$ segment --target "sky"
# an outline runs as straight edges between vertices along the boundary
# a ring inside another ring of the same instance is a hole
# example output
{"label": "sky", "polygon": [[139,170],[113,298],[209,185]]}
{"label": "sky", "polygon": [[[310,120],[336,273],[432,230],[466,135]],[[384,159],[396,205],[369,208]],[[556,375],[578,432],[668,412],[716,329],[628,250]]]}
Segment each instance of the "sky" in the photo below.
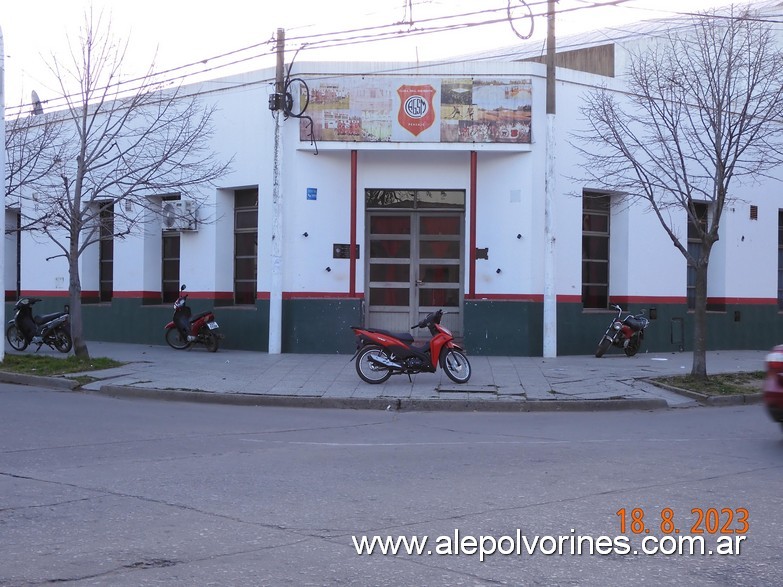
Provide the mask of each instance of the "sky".
{"label": "sky", "polygon": [[[76,38],[88,7],[111,17],[113,36],[130,41],[124,71],[127,76],[143,74],[154,60],[157,71],[193,64],[186,72],[206,71],[210,77],[219,77],[241,70],[255,70],[275,66],[270,44],[246,51],[237,51],[270,40],[278,28],[286,29],[287,48],[293,49],[316,35],[400,23],[393,27],[371,31],[398,31],[460,22],[477,24],[458,31],[422,34],[394,41],[357,43],[331,49],[303,48],[297,60],[342,60],[419,61],[440,60],[468,53],[513,45],[521,41],[507,20],[493,24],[480,24],[493,18],[503,19],[510,4],[514,17],[527,14],[523,0],[279,0],[0,0],[0,25],[4,38],[6,107],[30,103],[31,91],[35,90],[43,102],[57,95],[56,85],[45,64],[52,54],[63,57]],[[636,21],[726,5],[731,0],[615,0],[617,6],[591,7],[611,0],[558,0],[557,37],[607,27],[632,28]],[[546,19],[542,16],[533,19],[533,39],[545,39]],[[534,14],[541,15],[546,11],[546,0],[526,0]],[[517,18],[513,21],[520,35],[528,33],[530,19]],[[242,58],[249,58],[230,69],[214,67]],[[461,15],[479,13],[446,21],[427,20],[450,15]],[[232,56],[215,59],[215,56],[234,51]],[[736,5],[748,0],[735,0]]]}

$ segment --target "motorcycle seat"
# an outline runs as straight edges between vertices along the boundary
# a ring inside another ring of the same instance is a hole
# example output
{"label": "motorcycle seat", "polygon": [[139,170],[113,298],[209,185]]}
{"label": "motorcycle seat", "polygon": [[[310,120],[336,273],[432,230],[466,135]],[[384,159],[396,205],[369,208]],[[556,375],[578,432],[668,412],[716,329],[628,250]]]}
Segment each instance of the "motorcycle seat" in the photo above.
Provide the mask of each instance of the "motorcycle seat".
{"label": "motorcycle seat", "polygon": [[632,330],[637,331],[644,329],[647,325],[647,319],[643,317],[637,316],[629,316],[625,318],[624,323],[628,325]]}
{"label": "motorcycle seat", "polygon": [[409,333],[397,333],[381,329],[377,329],[365,328],[366,331],[393,337],[409,345],[413,343],[414,339],[413,335]]}
{"label": "motorcycle seat", "polygon": [[57,312],[49,314],[36,316],[33,317],[34,322],[39,325],[47,323],[66,314],[65,312]]}
{"label": "motorcycle seat", "polygon": [[193,316],[189,319],[191,323],[192,323],[207,315],[211,313],[210,311],[206,311],[199,314],[195,316]]}

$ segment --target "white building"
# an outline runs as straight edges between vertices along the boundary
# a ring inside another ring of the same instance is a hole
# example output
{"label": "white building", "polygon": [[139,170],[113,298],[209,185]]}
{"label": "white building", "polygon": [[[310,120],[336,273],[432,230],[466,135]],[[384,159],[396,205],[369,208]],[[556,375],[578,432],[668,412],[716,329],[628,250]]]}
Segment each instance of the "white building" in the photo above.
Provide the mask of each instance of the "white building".
{"label": "white building", "polygon": [[[392,63],[294,63],[291,75],[306,81],[306,91],[297,81],[290,86],[310,96],[304,118],[287,118],[282,128],[282,351],[287,352],[352,352],[352,323],[403,331],[436,307],[451,312],[444,320],[473,354],[542,355],[544,280],[544,172],[546,160],[545,66],[537,62],[496,60],[443,65]],[[222,159],[234,158],[232,170],[197,212],[161,193],[161,209],[181,212],[191,220],[185,223],[172,213],[150,221],[139,234],[94,247],[81,261],[86,337],[161,344],[178,284],[186,283],[194,311],[214,306],[228,347],[267,350],[272,266],[271,258],[274,122],[268,106],[276,72],[269,70],[204,82],[196,89],[216,104],[214,148]],[[618,205],[610,194],[578,180],[583,162],[572,143],[574,130],[584,127],[580,109],[585,92],[603,85],[622,91],[622,81],[611,76],[625,66],[625,46],[605,42],[563,54],[557,74],[555,237],[555,279],[558,354],[591,354],[614,312],[605,308],[610,301],[637,312],[645,308],[652,320],[644,346],[654,351],[690,348],[692,327],[686,263],[653,216],[642,208]],[[740,189],[725,216],[709,269],[710,348],[766,348],[780,340],[783,203],[781,184],[771,181]],[[14,300],[19,293],[43,297],[53,307],[62,305],[68,289],[67,265],[55,250],[25,234],[6,236],[6,300]],[[11,207],[6,212],[7,227],[16,227],[18,212]],[[294,98],[294,115],[302,107],[301,95]]]}

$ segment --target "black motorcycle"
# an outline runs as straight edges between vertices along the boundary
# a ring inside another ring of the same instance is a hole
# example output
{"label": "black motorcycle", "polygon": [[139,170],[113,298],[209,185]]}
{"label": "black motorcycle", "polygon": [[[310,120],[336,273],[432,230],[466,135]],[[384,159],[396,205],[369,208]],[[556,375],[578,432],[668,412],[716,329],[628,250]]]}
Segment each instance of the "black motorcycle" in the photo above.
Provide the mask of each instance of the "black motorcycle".
{"label": "black motorcycle", "polygon": [[69,306],[64,306],[64,311],[38,316],[33,315],[33,304],[43,300],[33,297],[21,297],[14,306],[14,318],[8,322],[6,337],[12,348],[18,351],[23,351],[31,344],[37,344],[36,353],[44,343],[51,348],[63,353],[69,352],[72,347],[72,341],[69,325],[70,321]]}
{"label": "black motorcycle", "polygon": [[600,341],[594,356],[600,359],[611,346],[615,346],[623,349],[624,353],[629,357],[633,356],[637,353],[641,346],[645,330],[650,322],[648,318],[641,313],[636,315],[629,314],[623,320],[621,307],[617,305],[610,306],[617,310],[617,316],[613,319]]}

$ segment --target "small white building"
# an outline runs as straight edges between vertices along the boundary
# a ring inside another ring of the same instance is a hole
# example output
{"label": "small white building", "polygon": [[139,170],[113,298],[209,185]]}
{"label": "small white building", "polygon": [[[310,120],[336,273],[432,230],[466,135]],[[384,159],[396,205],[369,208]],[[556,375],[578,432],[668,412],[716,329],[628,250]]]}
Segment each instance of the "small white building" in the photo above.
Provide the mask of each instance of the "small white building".
{"label": "small white building", "polygon": [[[294,116],[282,123],[281,189],[282,351],[306,353],[353,352],[354,340],[349,325],[359,324],[405,332],[426,313],[439,307],[450,313],[443,319],[472,354],[542,355],[544,290],[544,173],[546,161],[545,67],[541,62],[499,59],[441,65],[405,63],[293,63],[291,86]],[[194,312],[213,306],[228,347],[267,351],[272,266],[274,119],[268,107],[276,72],[267,70],[200,83],[195,89],[216,105],[214,148],[223,160],[233,157],[232,172],[203,194],[208,204],[196,209],[173,194],[157,195],[163,215],[146,224],[138,234],[95,245],[81,260],[86,337],[96,339],[161,344],[179,284],[187,284]],[[613,75],[625,66],[627,45],[603,41],[562,53],[557,71],[556,165],[554,290],[557,298],[557,354],[591,354],[612,315],[608,302],[651,316],[644,347],[656,351],[690,348],[692,327],[687,266],[653,215],[636,206],[618,205],[612,194],[579,181],[582,159],[572,143],[574,131],[584,127],[580,109],[585,93],[602,85],[622,91],[622,80]],[[767,179],[756,186],[738,188],[712,256],[709,278],[709,348],[767,348],[780,341],[783,303],[783,185]],[[6,233],[6,302],[21,294],[40,296],[53,307],[64,303],[68,285],[67,265],[55,250],[27,234]],[[19,212],[9,203],[5,225],[15,228]]]}

